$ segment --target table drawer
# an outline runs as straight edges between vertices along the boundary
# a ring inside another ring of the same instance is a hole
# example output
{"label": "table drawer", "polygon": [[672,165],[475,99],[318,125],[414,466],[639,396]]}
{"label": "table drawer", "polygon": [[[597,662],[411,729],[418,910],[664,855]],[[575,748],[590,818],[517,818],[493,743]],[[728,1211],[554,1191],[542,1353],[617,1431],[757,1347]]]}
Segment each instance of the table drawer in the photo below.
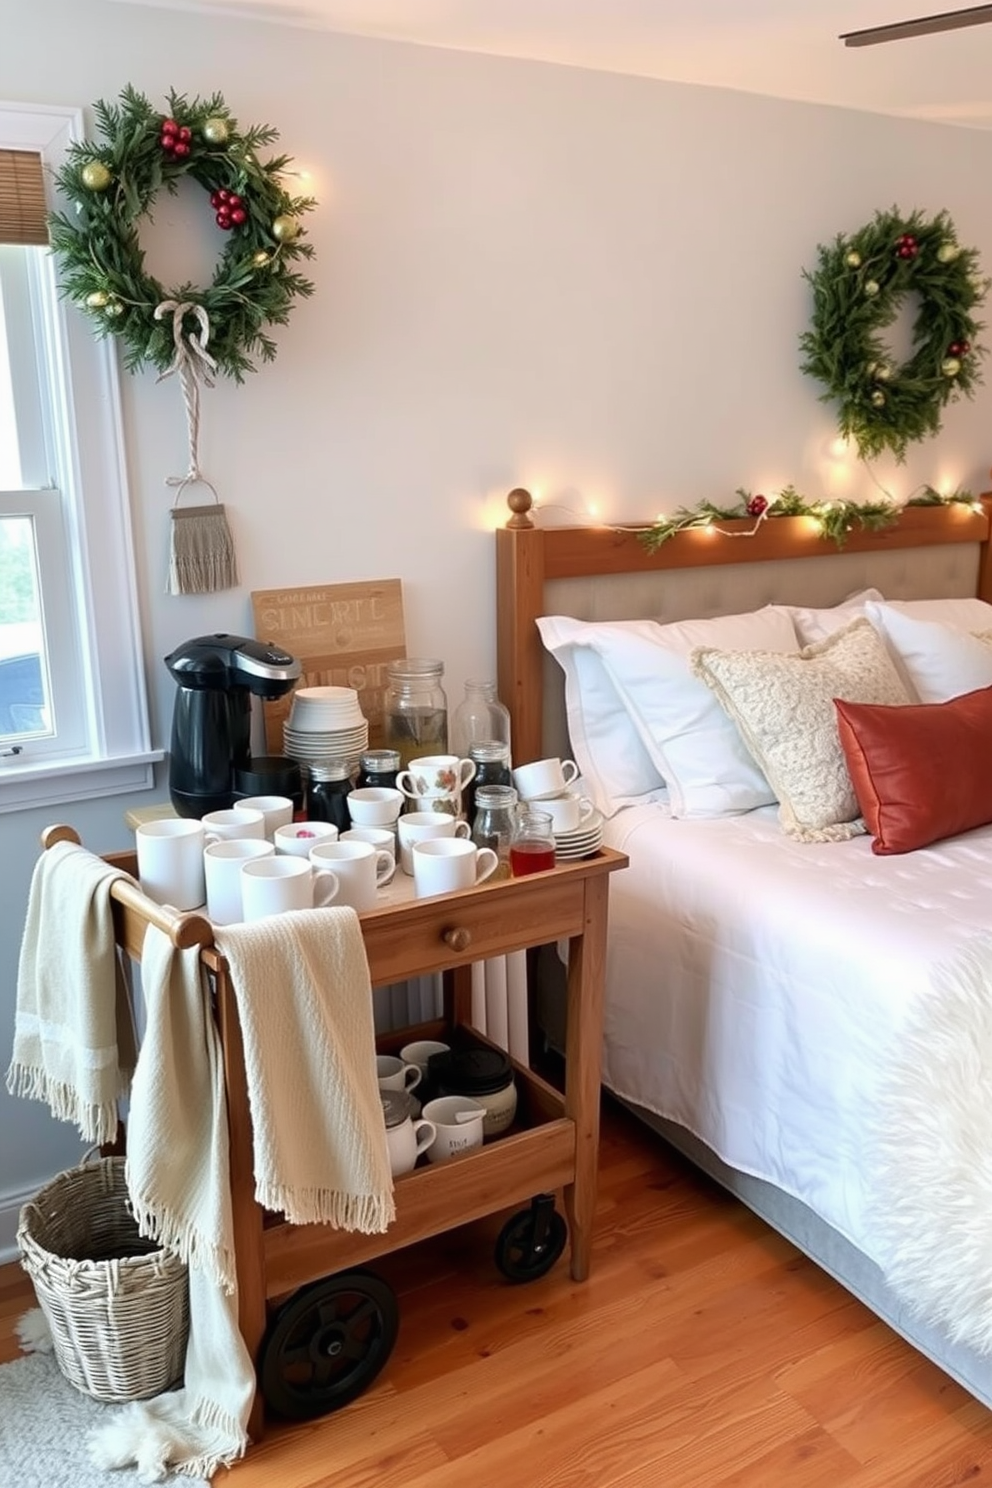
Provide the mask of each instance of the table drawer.
{"label": "table drawer", "polygon": [[[542,875],[531,885],[524,879],[441,898],[415,901],[388,911],[374,911],[361,917],[372,982],[390,982],[437,970],[443,970],[564,937],[580,934],[584,928],[586,887],[584,878],[556,880]],[[533,893],[538,881],[541,885],[539,924],[535,925]]]}

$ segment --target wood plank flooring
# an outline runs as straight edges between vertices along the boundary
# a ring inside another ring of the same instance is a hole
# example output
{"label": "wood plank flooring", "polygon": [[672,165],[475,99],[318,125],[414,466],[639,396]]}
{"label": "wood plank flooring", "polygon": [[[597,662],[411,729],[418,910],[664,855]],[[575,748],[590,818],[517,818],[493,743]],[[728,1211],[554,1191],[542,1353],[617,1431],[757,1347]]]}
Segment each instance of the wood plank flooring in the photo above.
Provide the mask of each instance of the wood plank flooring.
{"label": "wood plank flooring", "polygon": [[[781,1239],[607,1099],[604,1104],[599,1213],[590,1280],[572,1283],[564,1256],[547,1277],[525,1285],[508,1285],[493,1264],[493,1243],[504,1215],[479,1222],[386,1258],[373,1267],[398,1293],[400,1312],[399,1340],[384,1372],[354,1404],[331,1416],[293,1427],[270,1422],[265,1440],[217,1484],[240,1488],[365,1488],[394,1482],[408,1488],[787,1488],[949,1488],[992,1483],[992,1415]],[[0,1361],[17,1354],[13,1323],[33,1298],[19,1267],[0,1268]]]}

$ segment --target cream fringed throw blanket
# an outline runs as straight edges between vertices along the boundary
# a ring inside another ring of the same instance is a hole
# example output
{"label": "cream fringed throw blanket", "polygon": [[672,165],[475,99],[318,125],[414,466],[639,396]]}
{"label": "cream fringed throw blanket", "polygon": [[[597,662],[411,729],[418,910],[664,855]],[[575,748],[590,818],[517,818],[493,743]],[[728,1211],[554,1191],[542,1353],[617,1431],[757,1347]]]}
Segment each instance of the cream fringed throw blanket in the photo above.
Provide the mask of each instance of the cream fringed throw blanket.
{"label": "cream fringed throw blanket", "polygon": [[[141,964],[148,1019],[132,1093],[127,1162],[128,1184],[142,1229],[185,1257],[190,1265],[190,1336],[183,1389],[127,1408],[93,1439],[93,1458],[104,1468],[136,1463],[146,1482],[161,1478],[170,1467],[183,1474],[206,1477],[243,1455],[255,1373],[238,1331],[233,1229],[229,1193],[228,1136],[220,1050],[197,951],[176,952],[164,934],[149,928]],[[358,918],[352,909],[297,912],[217,931],[217,945],[228,960],[241,1023],[254,1132],[256,1197],[297,1224],[319,1221],[368,1232],[384,1231],[394,1215],[391,1174],[377,1082],[369,975]]]}
{"label": "cream fringed throw blanket", "polygon": [[13,1052],[5,1083],[12,1094],[45,1102],[56,1118],[75,1123],[87,1143],[109,1143],[117,1133],[118,1098],[127,1094],[135,1064],[135,1040],[126,970],[116,950],[110,895],[113,880],[127,876],[76,844],[61,841],[42,853],[34,868],[20,953]]}

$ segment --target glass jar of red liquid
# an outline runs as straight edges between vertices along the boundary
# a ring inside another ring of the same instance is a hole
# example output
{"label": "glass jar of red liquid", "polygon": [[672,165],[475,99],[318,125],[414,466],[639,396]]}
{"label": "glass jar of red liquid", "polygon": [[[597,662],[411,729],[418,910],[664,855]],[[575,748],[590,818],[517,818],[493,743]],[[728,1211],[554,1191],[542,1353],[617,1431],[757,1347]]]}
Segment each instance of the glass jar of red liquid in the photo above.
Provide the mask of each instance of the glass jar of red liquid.
{"label": "glass jar of red liquid", "polygon": [[511,874],[515,877],[523,876],[553,868],[556,860],[552,817],[550,813],[528,806],[519,806],[510,844],[509,854]]}

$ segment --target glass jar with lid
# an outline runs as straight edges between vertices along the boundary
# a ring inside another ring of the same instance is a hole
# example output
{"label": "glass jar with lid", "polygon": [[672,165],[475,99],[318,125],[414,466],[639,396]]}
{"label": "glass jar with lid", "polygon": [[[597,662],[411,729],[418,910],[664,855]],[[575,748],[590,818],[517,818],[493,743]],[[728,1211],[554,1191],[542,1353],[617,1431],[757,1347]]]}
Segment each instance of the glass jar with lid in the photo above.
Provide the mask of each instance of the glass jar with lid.
{"label": "glass jar with lid", "polygon": [[448,753],[448,723],[447,700],[443,685],[444,666],[440,660],[403,658],[387,664],[387,684],[383,705],[384,745],[399,755],[399,770],[406,769],[413,758]]}
{"label": "glass jar with lid", "polygon": [[510,713],[497,696],[496,682],[470,680],[465,683],[464,696],[452,716],[450,732],[451,751],[463,758],[469,757],[472,747],[481,744],[499,744],[505,748],[507,763],[510,762]]}
{"label": "glass jar with lid", "polygon": [[516,820],[518,794],[511,785],[485,785],[477,788],[475,798],[475,809],[471,833],[472,841],[479,847],[489,847],[497,853],[499,864],[493,878],[510,877],[510,847]]}
{"label": "glass jar with lid", "polygon": [[474,777],[462,789],[462,805],[466,820],[471,824],[474,819],[476,792],[480,786],[509,786],[512,782],[508,745],[502,742],[487,740],[469,746],[468,757],[476,766]]}
{"label": "glass jar with lid", "polygon": [[395,750],[366,750],[360,755],[357,788],[374,787],[395,787],[397,775],[400,769],[400,756]]}
{"label": "glass jar with lid", "polygon": [[352,764],[349,760],[337,759],[311,763],[309,770],[306,801],[306,812],[308,820],[329,822],[337,827],[340,832],[348,830],[351,824],[346,798],[352,787]]}

